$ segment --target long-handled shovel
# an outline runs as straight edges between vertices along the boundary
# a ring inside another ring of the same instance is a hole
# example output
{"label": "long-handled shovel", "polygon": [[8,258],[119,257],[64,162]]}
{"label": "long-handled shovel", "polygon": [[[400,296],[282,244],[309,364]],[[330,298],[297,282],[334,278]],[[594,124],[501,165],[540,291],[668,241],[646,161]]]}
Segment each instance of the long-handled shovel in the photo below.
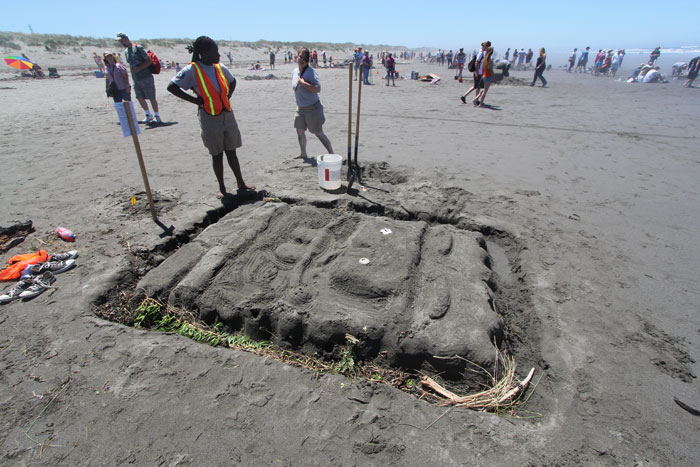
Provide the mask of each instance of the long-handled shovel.
{"label": "long-handled shovel", "polygon": [[350,189],[355,179],[357,179],[358,183],[361,183],[361,169],[357,161],[359,141],[360,107],[361,109],[361,98],[362,80],[358,80],[358,100],[356,121],[355,140],[354,158],[352,174],[348,181],[348,190]]}
{"label": "long-handled shovel", "polygon": [[349,69],[349,94],[348,123],[348,139],[347,154],[348,158],[347,163],[347,178],[350,183],[354,178],[354,168],[352,162],[352,117],[352,92],[353,70],[352,64],[350,64]]}

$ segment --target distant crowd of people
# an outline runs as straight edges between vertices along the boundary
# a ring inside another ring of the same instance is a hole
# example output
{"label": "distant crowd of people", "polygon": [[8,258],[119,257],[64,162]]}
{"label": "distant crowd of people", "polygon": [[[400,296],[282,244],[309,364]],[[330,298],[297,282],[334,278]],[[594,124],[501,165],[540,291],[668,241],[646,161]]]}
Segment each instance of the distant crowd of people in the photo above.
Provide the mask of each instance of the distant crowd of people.
{"label": "distant crowd of people", "polygon": [[[217,43],[206,36],[200,36],[188,49],[192,54],[191,62],[183,68],[175,61],[163,62],[165,68],[174,69],[176,73],[167,89],[178,98],[197,105],[202,142],[212,157],[214,171],[219,187],[218,198],[228,195],[224,180],[223,157],[224,153],[235,177],[239,191],[256,189],[244,181],[236,151],[241,145],[241,136],[232,109],[230,99],[236,87],[236,78],[221,62]],[[125,33],[118,33],[116,39],[124,47],[125,65],[121,61],[119,53],[105,51],[101,57],[94,53],[95,61],[106,79],[107,95],[117,102],[131,101],[132,80],[136,98],[145,112],[143,123],[162,123],[157,100],[150,53],[140,45],[133,43]],[[306,131],[317,137],[329,154],[334,152],[331,142],[323,130],[325,119],[324,110],[319,98],[321,87],[319,77],[315,70],[320,64],[333,66],[333,59],[323,51],[319,52],[302,47],[294,54],[287,49],[282,52],[285,63],[296,63],[292,76],[292,86],[297,106],[294,121],[300,151],[299,158],[308,159]],[[508,49],[497,61],[491,41],[483,41],[478,52],[474,51],[468,60],[463,47],[457,52],[438,50],[435,55],[403,51],[398,54],[400,59],[416,59],[433,62],[457,69],[455,78],[461,81],[464,67],[473,74],[473,84],[459,99],[466,104],[467,97],[474,91],[472,105],[484,107],[496,68],[529,70],[534,53],[531,49]],[[600,49],[593,59],[592,74],[614,76],[620,68],[625,55],[625,49],[609,50]],[[354,68],[354,80],[362,79],[362,85],[372,85],[370,78],[374,55],[358,46],[348,64]],[[655,63],[660,55],[660,47],[651,52],[649,62],[636,68],[629,80],[652,83],[665,80]],[[395,86],[395,80],[398,76],[394,54],[385,50],[376,55],[385,69],[386,86]],[[587,47],[579,54],[575,47],[568,60],[567,72],[586,72],[591,48]],[[687,63],[674,63],[672,77],[677,78],[687,69],[688,81],[684,84],[690,87],[698,75],[700,56]],[[540,83],[545,88],[548,83],[543,74],[548,69],[545,48],[541,47],[534,65],[534,73],[530,86]],[[277,51],[269,50],[270,69],[274,69]],[[251,70],[262,70],[258,60],[251,66]],[[230,51],[226,54],[231,65],[234,60]]]}

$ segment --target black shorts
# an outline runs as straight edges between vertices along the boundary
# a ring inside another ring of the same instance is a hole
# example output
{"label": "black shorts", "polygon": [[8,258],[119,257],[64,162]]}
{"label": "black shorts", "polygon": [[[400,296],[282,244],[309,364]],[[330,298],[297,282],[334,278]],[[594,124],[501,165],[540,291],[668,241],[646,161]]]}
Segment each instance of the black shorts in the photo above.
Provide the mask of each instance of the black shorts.
{"label": "black shorts", "polygon": [[484,85],[482,77],[478,73],[474,73],[473,75],[474,83],[474,88],[478,89],[484,87]]}

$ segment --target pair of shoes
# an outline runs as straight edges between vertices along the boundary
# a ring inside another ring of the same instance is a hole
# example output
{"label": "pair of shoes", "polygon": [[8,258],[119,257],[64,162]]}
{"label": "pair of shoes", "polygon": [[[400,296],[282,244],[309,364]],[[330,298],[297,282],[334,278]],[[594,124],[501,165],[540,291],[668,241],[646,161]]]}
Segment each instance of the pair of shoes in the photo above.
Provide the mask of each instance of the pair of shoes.
{"label": "pair of shoes", "polygon": [[155,122],[158,123],[162,123],[161,117],[159,115],[155,115]]}
{"label": "pair of shoes", "polygon": [[150,114],[146,116],[140,123],[151,123],[154,119],[154,117]]}
{"label": "pair of shoes", "polygon": [[40,263],[33,265],[29,268],[29,273],[34,276],[38,276],[47,273],[45,272],[50,272],[54,274],[61,273],[67,271],[75,266],[75,259],[68,259],[63,261],[52,261],[48,262]]}
{"label": "pair of shoes", "polygon": [[39,295],[49,288],[53,288],[51,284],[53,284],[56,280],[56,279],[53,273],[49,271],[46,271],[40,276],[33,279],[33,283],[25,290],[19,294],[19,298],[26,299],[30,299],[35,297]]}
{"label": "pair of shoes", "polygon": [[463,104],[466,104],[466,100],[465,96],[460,96],[460,100],[461,100]]}
{"label": "pair of shoes", "polygon": [[67,252],[59,254],[53,254],[49,256],[48,261],[51,262],[66,261],[70,259],[74,259],[78,257],[78,251],[76,250],[72,250]]}
{"label": "pair of shoes", "polygon": [[31,286],[34,282],[34,277],[26,277],[18,282],[14,287],[10,289],[0,296],[0,304],[4,304],[20,298],[20,294]]}

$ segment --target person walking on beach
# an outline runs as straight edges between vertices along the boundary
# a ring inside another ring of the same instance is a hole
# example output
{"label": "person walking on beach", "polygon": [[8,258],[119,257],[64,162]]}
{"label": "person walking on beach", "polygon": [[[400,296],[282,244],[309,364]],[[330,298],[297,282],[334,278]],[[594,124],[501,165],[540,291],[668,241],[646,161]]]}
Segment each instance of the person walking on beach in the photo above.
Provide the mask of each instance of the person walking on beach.
{"label": "person walking on beach", "polygon": [[460,48],[458,54],[456,54],[455,61],[456,61],[458,73],[457,74],[459,82],[461,83],[463,79],[462,76],[464,65],[466,62],[466,55],[464,52],[463,48]]}
{"label": "person walking on beach", "polygon": [[[234,174],[239,191],[256,189],[245,183],[242,176],[236,149],[242,146],[241,135],[232,108],[230,100],[236,86],[236,80],[229,70],[219,63],[220,57],[216,42],[207,36],[199,36],[188,49],[192,54],[192,61],[175,76],[166,89],[177,97],[198,106],[198,117],[200,124],[202,141],[212,157],[212,165],[219,187],[217,198],[222,199],[227,193],[224,178],[223,153],[226,153],[228,164]],[[195,91],[196,97],[184,91],[191,89]]]}
{"label": "person walking on beach", "polygon": [[700,56],[692,58],[688,65],[688,69],[687,80],[684,84],[684,87],[693,87],[692,85],[693,81],[697,78],[700,67]]}
{"label": "person walking on beach", "polygon": [[574,48],[572,53],[568,60],[569,66],[567,70],[567,72],[571,73],[573,68],[576,64],[577,50],[577,48]]}
{"label": "person walking on beach", "polygon": [[[126,61],[130,65],[134,88],[136,98],[146,114],[145,119],[140,123],[162,122],[159,112],[153,75],[149,69],[152,63],[151,59],[145,50],[141,45],[133,44],[125,33],[119,32],[116,38],[126,49],[125,54]],[[147,98],[151,103],[154,114],[151,114],[147,102]]]}
{"label": "person walking on beach", "polygon": [[269,57],[269,61],[271,70],[274,70],[275,66],[275,52],[272,50],[270,50]]}
{"label": "person walking on beach", "polygon": [[477,94],[473,102],[473,103],[483,108],[485,96],[493,80],[493,62],[492,57],[494,49],[490,45],[486,50],[483,58],[480,63],[481,77],[483,87]]}
{"label": "person walking on beach", "polygon": [[546,57],[545,48],[540,48],[538,57],[536,63],[534,75],[532,82],[529,86],[534,86],[538,78],[542,81],[542,87],[546,87],[547,83],[546,79],[543,77],[543,73],[546,67]]}
{"label": "person walking on beach", "polygon": [[529,68],[531,61],[533,57],[534,53],[530,47],[526,55],[526,68]]}
{"label": "person walking on beach", "polygon": [[108,92],[108,97],[112,97],[115,103],[125,101],[131,101],[131,87],[127,69],[120,63],[116,62],[113,52],[105,51],[103,57],[105,72],[106,85]]}
{"label": "person walking on beach", "polygon": [[395,61],[392,55],[392,53],[388,53],[384,61],[385,63],[385,67],[387,72],[386,79],[386,86],[389,86],[389,80],[393,81],[391,85],[395,87]]}
{"label": "person walking on beach", "polygon": [[[472,61],[474,61],[473,84],[459,99],[466,105],[466,98],[472,91],[476,90],[478,95],[483,85],[482,77],[481,77],[483,57],[487,48],[491,46],[490,40],[481,44],[481,49],[477,55],[473,56]],[[473,100],[474,106],[479,104],[478,98]],[[517,50],[513,53],[516,54]],[[470,68],[471,66],[471,60],[470,62]]]}
{"label": "person walking on beach", "polygon": [[300,148],[300,154],[298,158],[307,159],[306,144],[307,146],[306,130],[317,136],[325,148],[328,154],[333,154],[334,152],[330,141],[323,131],[323,125],[325,121],[324,110],[319,95],[321,88],[319,79],[314,69],[309,66],[310,51],[303,47],[298,50],[296,60],[299,67],[294,69],[292,76],[292,88],[294,92],[297,106],[294,123]]}
{"label": "person walking on beach", "polygon": [[661,55],[660,48],[661,47],[657,47],[651,52],[648,64],[651,66],[653,66],[655,62],[659,57]]}
{"label": "person walking on beach", "polygon": [[574,71],[580,71],[585,73],[586,71],[587,64],[590,48],[591,47],[586,47],[584,51],[582,53],[580,57],[577,65]]}

